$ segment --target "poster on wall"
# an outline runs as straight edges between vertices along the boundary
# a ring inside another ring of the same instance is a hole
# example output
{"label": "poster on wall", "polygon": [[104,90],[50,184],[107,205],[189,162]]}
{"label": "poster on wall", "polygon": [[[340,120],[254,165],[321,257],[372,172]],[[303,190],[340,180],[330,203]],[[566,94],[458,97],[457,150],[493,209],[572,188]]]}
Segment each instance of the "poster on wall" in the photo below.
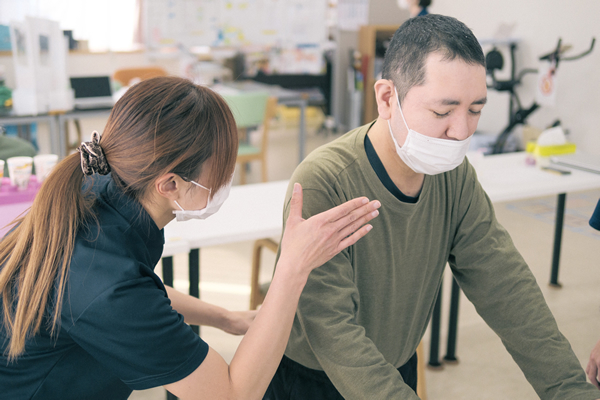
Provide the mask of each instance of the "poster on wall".
{"label": "poster on wall", "polygon": [[154,50],[182,46],[188,49],[197,46],[209,46],[218,47],[259,45],[264,46],[293,47],[298,45],[317,44],[323,43],[327,38],[326,11],[327,3],[322,0],[147,0],[145,4],[144,15],[147,48]]}

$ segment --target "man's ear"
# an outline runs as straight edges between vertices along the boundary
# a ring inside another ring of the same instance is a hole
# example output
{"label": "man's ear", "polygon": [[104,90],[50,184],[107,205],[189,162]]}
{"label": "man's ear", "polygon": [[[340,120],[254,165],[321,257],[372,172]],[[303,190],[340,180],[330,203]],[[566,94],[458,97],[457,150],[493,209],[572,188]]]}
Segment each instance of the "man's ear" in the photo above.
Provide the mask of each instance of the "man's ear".
{"label": "man's ear", "polygon": [[181,191],[183,187],[183,180],[177,175],[173,173],[169,173],[159,177],[154,183],[154,187],[158,195],[171,200],[176,200],[180,197]]}
{"label": "man's ear", "polygon": [[378,111],[379,116],[383,119],[388,120],[391,118],[391,114],[392,102],[395,101],[394,96],[394,85],[392,81],[387,79],[380,79],[375,83],[374,87]]}

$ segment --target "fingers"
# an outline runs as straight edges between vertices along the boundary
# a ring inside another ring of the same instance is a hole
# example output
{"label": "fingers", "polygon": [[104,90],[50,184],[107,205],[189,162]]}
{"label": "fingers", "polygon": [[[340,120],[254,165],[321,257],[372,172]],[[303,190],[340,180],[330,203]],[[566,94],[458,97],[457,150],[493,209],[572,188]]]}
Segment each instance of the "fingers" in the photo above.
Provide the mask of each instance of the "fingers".
{"label": "fingers", "polygon": [[354,244],[368,233],[372,229],[372,225],[369,224],[364,226],[355,232],[351,235],[340,241],[340,242],[336,251],[338,253],[348,247]]}
{"label": "fingers", "polygon": [[592,384],[594,384],[599,390],[600,388],[600,382],[599,384],[600,376],[600,370],[599,372],[598,367],[596,364],[593,359],[590,359],[587,366],[586,371],[587,376]]}
{"label": "fingers", "polygon": [[369,203],[369,200],[365,197],[360,197],[346,202],[329,210],[324,212],[320,215],[325,218],[327,222],[335,222],[347,216],[357,209]]}
{"label": "fingers", "polygon": [[341,238],[345,238],[353,233],[363,225],[379,215],[379,211],[377,210],[381,205],[379,201],[375,200],[349,214],[335,223],[337,228],[340,232]]}
{"label": "fingers", "polygon": [[302,219],[302,213],[303,197],[302,188],[299,183],[295,183],[294,186],[292,196],[290,202],[290,211],[288,216],[288,220],[293,220],[294,218],[298,218]]}

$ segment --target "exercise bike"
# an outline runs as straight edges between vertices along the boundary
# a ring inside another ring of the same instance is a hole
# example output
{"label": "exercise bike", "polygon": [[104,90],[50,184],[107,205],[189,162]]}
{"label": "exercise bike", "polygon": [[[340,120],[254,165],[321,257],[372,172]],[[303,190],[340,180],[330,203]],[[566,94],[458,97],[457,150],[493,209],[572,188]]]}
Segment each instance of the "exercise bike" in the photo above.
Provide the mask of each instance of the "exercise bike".
{"label": "exercise bike", "polygon": [[[496,139],[491,149],[491,154],[498,154],[503,152],[506,143],[513,130],[517,125],[526,123],[527,118],[541,106],[534,100],[532,104],[528,107],[524,109],[515,88],[520,85],[525,75],[530,74],[538,73],[538,69],[526,68],[516,74],[515,65],[515,52],[517,46],[515,42],[510,42],[511,75],[509,80],[499,80],[495,78],[495,70],[502,70],[504,66],[504,59],[501,52],[494,46],[486,55],[486,72],[489,79],[487,87],[500,92],[509,92],[510,96],[509,101],[509,123]],[[564,53],[571,49],[571,45],[562,45],[562,39],[559,38],[556,48],[551,52],[540,57],[539,60],[549,61],[555,71],[558,67],[560,61],[573,61],[584,57],[591,53],[595,44],[595,38],[592,39],[589,49],[577,55],[565,58]],[[561,122],[557,120],[551,126],[557,126]]]}

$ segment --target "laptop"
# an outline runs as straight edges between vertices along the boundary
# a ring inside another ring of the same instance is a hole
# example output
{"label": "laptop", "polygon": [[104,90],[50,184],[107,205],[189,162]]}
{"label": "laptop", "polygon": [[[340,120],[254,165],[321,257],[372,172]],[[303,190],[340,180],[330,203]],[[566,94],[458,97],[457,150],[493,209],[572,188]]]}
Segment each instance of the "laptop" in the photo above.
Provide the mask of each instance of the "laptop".
{"label": "laptop", "polygon": [[90,77],[70,77],[71,86],[74,91],[75,98],[74,103],[75,108],[80,109],[111,108],[114,104],[112,93],[110,77],[108,76],[94,76]]}
{"label": "laptop", "polygon": [[551,164],[559,166],[564,167],[572,168],[594,173],[600,174],[600,156],[590,154],[586,153],[576,152],[576,153],[550,157]]}

